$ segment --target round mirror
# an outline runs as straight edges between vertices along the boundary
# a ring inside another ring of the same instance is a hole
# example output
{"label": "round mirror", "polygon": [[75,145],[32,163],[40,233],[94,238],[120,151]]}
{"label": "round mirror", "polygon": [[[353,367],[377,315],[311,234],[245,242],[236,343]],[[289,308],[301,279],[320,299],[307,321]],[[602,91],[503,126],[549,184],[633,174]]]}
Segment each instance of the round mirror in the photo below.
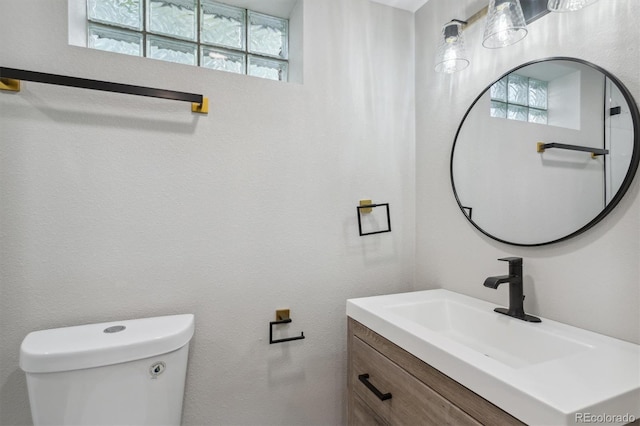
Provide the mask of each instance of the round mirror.
{"label": "round mirror", "polygon": [[473,101],[458,129],[451,154],[451,180],[456,199],[466,218],[480,231],[492,238],[505,243],[523,246],[536,246],[561,241],[579,234],[592,227],[615,207],[629,187],[637,169],[640,156],[638,108],[629,92],[615,76],[595,65],[573,58],[551,58],[525,64],[514,69],[489,86]]}

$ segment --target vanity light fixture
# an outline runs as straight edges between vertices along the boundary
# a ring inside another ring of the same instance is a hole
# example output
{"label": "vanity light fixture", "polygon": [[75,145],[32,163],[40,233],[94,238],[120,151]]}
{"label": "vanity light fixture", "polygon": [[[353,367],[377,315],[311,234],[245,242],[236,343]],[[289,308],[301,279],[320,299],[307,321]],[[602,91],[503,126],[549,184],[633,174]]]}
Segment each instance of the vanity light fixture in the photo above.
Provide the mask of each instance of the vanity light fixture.
{"label": "vanity light fixture", "polygon": [[579,10],[596,2],[598,0],[549,0],[547,7],[549,11],[556,12],[568,12],[575,11]]}
{"label": "vanity light fixture", "polygon": [[[445,73],[452,73],[466,68],[470,62],[465,49],[465,44],[463,33],[467,27],[486,17],[485,28],[482,45],[487,48],[500,48],[516,43],[524,38],[528,32],[526,25],[550,12],[546,5],[554,1],[564,1],[562,0],[490,0],[489,4],[465,20],[454,19],[443,26],[439,39],[435,67],[436,72]],[[591,2],[595,0],[563,0],[576,2],[580,1]]]}
{"label": "vanity light fixture", "polygon": [[442,32],[438,46],[435,67],[436,72],[451,73],[459,71],[467,67],[469,63],[464,45],[464,37],[462,29],[462,25],[468,22],[454,19],[442,27]]}
{"label": "vanity light fixture", "polygon": [[487,48],[499,48],[514,44],[523,39],[527,34],[526,24],[522,8],[519,0],[490,0],[487,16],[482,45]]}

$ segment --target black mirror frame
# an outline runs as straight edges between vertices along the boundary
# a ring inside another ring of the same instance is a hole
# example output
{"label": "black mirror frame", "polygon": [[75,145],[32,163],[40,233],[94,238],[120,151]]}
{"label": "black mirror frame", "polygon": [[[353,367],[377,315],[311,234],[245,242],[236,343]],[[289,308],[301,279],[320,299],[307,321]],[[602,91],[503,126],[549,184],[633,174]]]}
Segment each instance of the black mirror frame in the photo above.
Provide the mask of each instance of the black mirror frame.
{"label": "black mirror frame", "polygon": [[[593,227],[607,216],[618,204],[631,186],[640,162],[640,114],[637,103],[625,85],[615,76],[601,67],[585,60],[569,57],[551,57],[543,59],[531,61],[520,65],[503,74],[480,93],[471,104],[462,119],[456,133],[450,156],[450,178],[453,191],[456,201],[465,218],[478,230],[485,235],[495,240],[503,243],[517,246],[530,247],[547,245],[567,240],[583,233]],[[618,87],[629,106],[632,118],[634,134],[633,145],[633,151],[628,170],[622,183],[614,197],[596,217],[579,229],[563,237],[551,241],[531,244],[526,244],[509,241],[496,237],[484,230],[472,220],[470,216],[465,213],[465,208],[461,203],[456,190],[453,173],[453,162],[454,154],[459,135],[467,117],[476,104],[495,82],[520,69],[538,63],[559,60],[575,62],[591,67],[606,76]]]}

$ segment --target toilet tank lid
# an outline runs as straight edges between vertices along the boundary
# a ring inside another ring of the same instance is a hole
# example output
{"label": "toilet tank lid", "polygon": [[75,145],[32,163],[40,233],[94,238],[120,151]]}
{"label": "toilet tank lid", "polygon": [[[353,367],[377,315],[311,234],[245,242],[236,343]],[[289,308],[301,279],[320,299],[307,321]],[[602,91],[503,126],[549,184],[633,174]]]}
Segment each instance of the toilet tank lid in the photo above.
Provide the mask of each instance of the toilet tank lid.
{"label": "toilet tank lid", "polygon": [[194,314],[183,314],[149,318],[117,321],[60,328],[31,332],[23,340],[20,351],[20,366],[23,371],[33,373],[59,372],[103,366],[147,358],[177,350],[189,342],[194,333]]}

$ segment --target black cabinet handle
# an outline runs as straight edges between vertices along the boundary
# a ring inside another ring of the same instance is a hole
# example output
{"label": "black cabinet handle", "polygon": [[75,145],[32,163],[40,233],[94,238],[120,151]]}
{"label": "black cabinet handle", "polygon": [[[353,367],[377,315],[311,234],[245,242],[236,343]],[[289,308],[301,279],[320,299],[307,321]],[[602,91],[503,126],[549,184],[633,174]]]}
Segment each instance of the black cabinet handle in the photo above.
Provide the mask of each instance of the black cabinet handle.
{"label": "black cabinet handle", "polygon": [[378,390],[375,386],[368,381],[369,377],[369,374],[362,374],[358,376],[359,380],[371,391],[382,401],[384,401],[392,398],[392,394],[390,393],[384,393],[384,394]]}

